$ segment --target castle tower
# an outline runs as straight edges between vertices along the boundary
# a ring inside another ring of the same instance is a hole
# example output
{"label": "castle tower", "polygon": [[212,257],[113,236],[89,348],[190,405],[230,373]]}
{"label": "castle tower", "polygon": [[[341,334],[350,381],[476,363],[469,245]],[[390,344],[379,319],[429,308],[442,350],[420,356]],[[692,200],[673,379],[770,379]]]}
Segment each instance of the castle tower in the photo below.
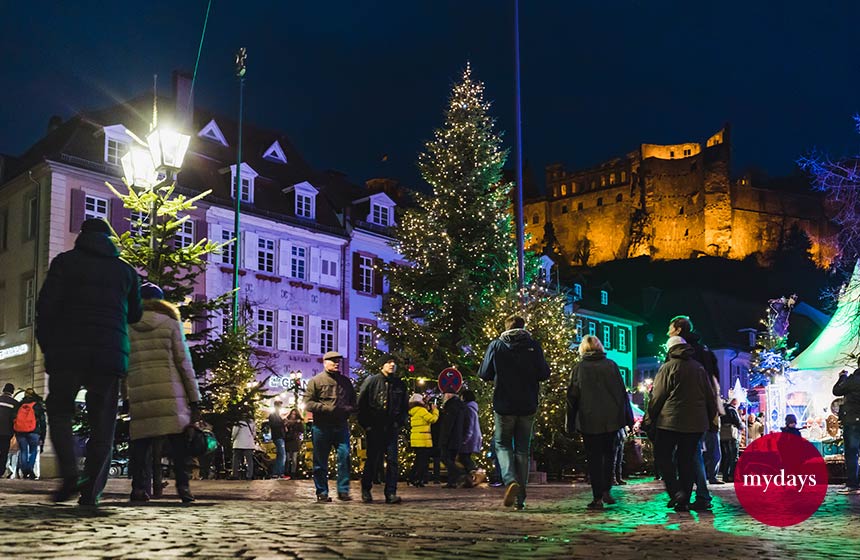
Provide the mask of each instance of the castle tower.
{"label": "castle tower", "polygon": [[704,208],[704,250],[706,254],[714,256],[728,256],[732,246],[732,210],[729,173],[730,165],[730,147],[729,126],[727,123],[724,128],[708,139],[704,153],[704,195],[705,199]]}

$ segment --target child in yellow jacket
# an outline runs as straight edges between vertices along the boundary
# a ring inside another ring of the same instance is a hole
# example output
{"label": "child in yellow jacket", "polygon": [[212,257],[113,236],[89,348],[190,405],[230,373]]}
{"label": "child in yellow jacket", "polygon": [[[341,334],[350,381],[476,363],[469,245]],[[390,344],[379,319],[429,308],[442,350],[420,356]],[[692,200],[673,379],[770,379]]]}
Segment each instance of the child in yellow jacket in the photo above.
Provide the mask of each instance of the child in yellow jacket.
{"label": "child in yellow jacket", "polygon": [[431,425],[437,422],[439,416],[439,412],[436,406],[432,404],[428,407],[425,402],[424,397],[418,393],[414,393],[409,400],[409,411],[411,428],[410,437],[410,444],[415,454],[415,460],[410,472],[409,481],[414,486],[423,487],[426,480],[428,464],[433,444],[431,434]]}

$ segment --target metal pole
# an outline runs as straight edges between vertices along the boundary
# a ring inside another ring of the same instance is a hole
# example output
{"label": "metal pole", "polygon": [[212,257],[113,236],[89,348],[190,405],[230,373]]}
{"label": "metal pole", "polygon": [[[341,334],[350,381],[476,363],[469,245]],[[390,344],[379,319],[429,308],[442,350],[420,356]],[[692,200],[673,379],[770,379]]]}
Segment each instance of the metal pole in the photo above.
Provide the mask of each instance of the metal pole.
{"label": "metal pole", "polygon": [[524,283],[524,235],[523,212],[523,174],[522,151],[522,138],[520,72],[519,18],[519,0],[514,0],[514,35],[515,57],[515,110],[516,144],[515,150],[516,164],[516,182],[515,209],[517,256],[518,273],[517,280],[518,291],[523,301],[525,300]]}
{"label": "metal pole", "polygon": [[239,302],[239,268],[240,242],[240,219],[241,197],[241,178],[242,144],[243,100],[246,66],[245,68],[246,50],[243,46],[236,54],[236,74],[239,79],[239,108],[237,154],[234,217],[234,243],[233,266],[232,321],[232,329],[234,333],[238,332]]}

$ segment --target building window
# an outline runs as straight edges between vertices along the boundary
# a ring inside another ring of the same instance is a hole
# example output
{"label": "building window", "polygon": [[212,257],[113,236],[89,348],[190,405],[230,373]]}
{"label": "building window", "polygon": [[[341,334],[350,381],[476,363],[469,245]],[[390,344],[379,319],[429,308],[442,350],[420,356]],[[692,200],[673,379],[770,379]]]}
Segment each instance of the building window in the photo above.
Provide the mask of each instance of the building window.
{"label": "building window", "polygon": [[678,214],[680,215],[684,215],[685,213],[684,207],[682,206],[683,207],[679,207],[679,211]]}
{"label": "building window", "polygon": [[597,327],[595,322],[589,320],[588,325],[588,334],[594,336],[595,336],[597,331],[596,329]]}
{"label": "building window", "polygon": [[256,328],[257,332],[257,341],[260,346],[268,348],[272,348],[274,345],[274,316],[275,314],[273,310],[265,309],[257,309],[257,316]]}
{"label": "building window", "polygon": [[37,199],[34,194],[25,200],[25,216],[26,222],[25,239],[28,240],[35,239],[38,225],[38,208]]}
{"label": "building window", "polygon": [[[252,177],[248,177],[243,174],[240,178],[241,186],[241,202],[253,203],[254,198],[253,194],[254,188],[254,181]],[[235,199],[235,191],[236,183],[235,176],[234,174],[231,183],[231,197]]]}
{"label": "building window", "polygon": [[8,249],[8,208],[0,208],[0,251],[4,251]]}
{"label": "building window", "polygon": [[683,154],[684,152],[684,156],[690,156],[691,154],[691,149],[684,149]]}
{"label": "building window", "polygon": [[327,352],[335,350],[335,320],[321,319],[320,324],[320,350],[323,354]]}
{"label": "building window", "polygon": [[390,216],[391,208],[377,204],[373,204],[372,208],[371,217],[371,222],[383,226],[389,226],[391,222],[390,221]]}
{"label": "building window", "polygon": [[600,183],[601,187],[605,187],[607,183],[607,179],[606,175],[602,175],[600,178]]}
{"label": "building window", "polygon": [[222,311],[221,320],[221,325],[222,333],[224,334],[232,332],[232,315],[231,311],[229,307],[225,307]]}
{"label": "building window", "polygon": [[221,248],[221,264],[233,265],[235,261],[236,249],[236,240],[233,240],[234,234],[232,230],[222,229],[221,234],[221,242],[230,242]]}
{"label": "building window", "polygon": [[608,305],[608,291],[604,290],[601,290],[600,295],[600,301],[602,305]]}
{"label": "building window", "polygon": [[582,285],[576,282],[573,286],[574,297],[578,300],[582,300]]}
{"label": "building window", "polygon": [[618,203],[622,202],[623,198],[623,196],[620,192],[616,197],[616,202]]}
{"label": "building window", "polygon": [[306,279],[306,248],[293,245],[291,248],[291,255],[290,272],[292,278],[301,279]]}
{"label": "building window", "polygon": [[614,172],[610,174],[609,183],[611,185],[617,184],[616,183],[616,172],[615,174]]}
{"label": "building window", "polygon": [[290,330],[290,350],[296,352],[305,352],[306,325],[305,322],[305,317],[301,315],[296,315],[291,315]]}
{"label": "building window", "polygon": [[581,342],[583,337],[583,322],[582,318],[577,318],[575,323],[576,327],[575,342]]}
{"label": "building window", "polygon": [[562,206],[561,213],[563,214],[567,214],[568,212],[568,207],[566,204]]}
{"label": "building window", "polygon": [[579,211],[583,210],[584,207],[584,203],[583,202],[579,202],[577,206],[577,210]]}
{"label": "building window", "polygon": [[562,184],[561,187],[561,195],[563,196],[567,195],[567,186],[566,184]]}
{"label": "building window", "polygon": [[192,246],[194,243],[194,222],[189,219],[182,223],[175,234],[176,248],[186,248]]}
{"label": "building window", "polygon": [[603,198],[601,197],[600,196],[597,200],[597,204],[596,204],[598,207],[603,205]]}
{"label": "building window", "polygon": [[274,240],[261,237],[258,240],[258,270],[267,273],[274,273],[275,269],[275,244]]}
{"label": "building window", "polygon": [[35,312],[35,300],[36,296],[35,283],[35,278],[31,276],[24,279],[22,283],[22,293],[21,326],[24,327],[30,326],[33,324]]}
{"label": "building window", "polygon": [[128,151],[128,144],[114,139],[107,139],[106,154],[105,160],[110,164],[115,165],[120,165],[122,156]]}
{"label": "building window", "polygon": [[539,216],[540,215],[537,214],[533,215],[532,222],[534,224],[538,224],[539,222]]}
{"label": "building window", "polygon": [[307,195],[296,192],[296,214],[298,217],[309,218],[313,218],[312,203],[312,197]]}
{"label": "building window", "polygon": [[621,183],[625,183],[627,180],[627,176],[626,171],[621,171],[620,173],[620,177]]}
{"label": "building window", "polygon": [[132,237],[140,237],[148,235],[149,225],[149,219],[146,213],[139,211],[130,211],[130,220],[129,231]]}
{"label": "building window", "polygon": [[374,347],[373,338],[372,325],[367,323],[358,323],[357,330],[357,344],[358,342],[357,353],[359,358],[364,357],[367,350]]}
{"label": "building window", "polygon": [[605,349],[607,350],[611,349],[611,327],[608,325],[603,325],[603,334],[602,341]]}
{"label": "building window", "polygon": [[86,195],[85,200],[85,219],[99,218],[104,220],[108,220],[108,201],[103,198],[90,195]]}
{"label": "building window", "polygon": [[670,151],[670,158],[674,159],[673,158],[675,157],[675,153],[674,151]]}
{"label": "building window", "polygon": [[618,328],[617,333],[618,331],[618,350],[622,352],[627,352],[627,332],[625,328]]}
{"label": "building window", "polygon": [[373,258],[361,255],[359,261],[359,285],[357,288],[359,292],[368,293],[372,293],[373,289]]}

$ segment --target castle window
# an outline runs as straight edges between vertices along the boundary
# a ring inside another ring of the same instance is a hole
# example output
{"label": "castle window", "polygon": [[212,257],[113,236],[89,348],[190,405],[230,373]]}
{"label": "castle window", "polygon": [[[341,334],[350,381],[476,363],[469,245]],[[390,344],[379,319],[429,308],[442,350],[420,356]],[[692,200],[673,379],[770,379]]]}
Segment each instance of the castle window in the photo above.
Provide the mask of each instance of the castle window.
{"label": "castle window", "polygon": [[690,149],[684,149],[684,156],[690,156],[692,150]]}
{"label": "castle window", "polygon": [[579,190],[578,185],[576,182],[572,182],[571,185],[571,193],[577,193]]}
{"label": "castle window", "polygon": [[600,196],[597,200],[597,206],[602,206],[603,204],[603,198],[601,197]]}
{"label": "castle window", "polygon": [[616,172],[615,174],[614,172],[610,174],[609,180],[609,184],[612,185],[616,184]]}
{"label": "castle window", "polygon": [[683,206],[679,208],[679,215],[684,215],[685,211],[684,213],[684,208]]}
{"label": "castle window", "polygon": [[583,202],[579,202],[577,208],[577,210],[583,210],[584,206]]}
{"label": "castle window", "polygon": [[674,151],[670,151],[670,158],[674,158],[675,157],[675,153]]}
{"label": "castle window", "polygon": [[607,178],[604,174],[602,177],[601,175],[601,187],[605,187],[607,183]]}
{"label": "castle window", "polygon": [[537,214],[533,215],[532,222],[534,224],[538,224],[539,222],[539,216],[540,215]]}
{"label": "castle window", "polygon": [[568,212],[568,207],[567,205],[563,205],[561,209],[561,213],[563,214],[567,214]]}
{"label": "castle window", "polygon": [[685,228],[684,237],[688,237],[689,235],[689,231],[690,230],[686,229]]}
{"label": "castle window", "polygon": [[562,184],[561,187],[561,192],[562,196],[568,195],[567,194],[567,186],[566,184]]}
{"label": "castle window", "polygon": [[592,180],[591,183],[591,188],[592,190],[596,188],[596,180]]}
{"label": "castle window", "polygon": [[625,183],[627,180],[627,176],[626,171],[621,171],[620,175],[620,179],[621,183]]}
{"label": "castle window", "polygon": [[620,192],[616,197],[616,202],[621,203],[623,199],[623,196]]}

